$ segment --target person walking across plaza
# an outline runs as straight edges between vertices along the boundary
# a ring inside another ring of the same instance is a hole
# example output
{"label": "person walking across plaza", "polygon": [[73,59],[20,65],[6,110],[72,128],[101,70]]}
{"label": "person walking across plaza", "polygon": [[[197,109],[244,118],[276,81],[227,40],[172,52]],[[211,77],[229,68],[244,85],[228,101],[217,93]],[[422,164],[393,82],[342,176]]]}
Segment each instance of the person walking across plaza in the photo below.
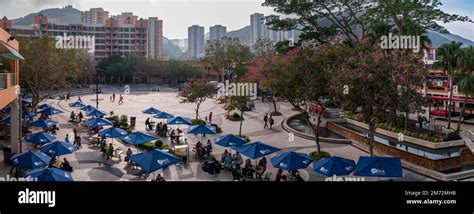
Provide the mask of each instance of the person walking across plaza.
{"label": "person walking across plaza", "polygon": [[119,105],[123,104],[123,97],[124,96],[120,95],[118,103]]}
{"label": "person walking across plaza", "polygon": [[268,128],[268,114],[265,114],[264,119],[263,117],[264,125],[264,129]]}
{"label": "person walking across plaza", "polygon": [[211,111],[209,114],[209,119],[208,117],[209,123],[210,124],[212,124],[212,118],[213,114]]}

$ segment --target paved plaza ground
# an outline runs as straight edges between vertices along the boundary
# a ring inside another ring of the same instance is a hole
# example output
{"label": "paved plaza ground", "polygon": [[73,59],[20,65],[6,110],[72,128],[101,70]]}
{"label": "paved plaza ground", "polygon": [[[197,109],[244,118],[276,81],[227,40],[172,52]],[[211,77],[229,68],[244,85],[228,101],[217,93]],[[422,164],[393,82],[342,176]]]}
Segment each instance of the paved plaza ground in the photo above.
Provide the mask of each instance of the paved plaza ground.
{"label": "paved plaza ground", "polygon": [[[72,128],[78,128],[83,138],[82,143],[83,148],[72,154],[61,156],[67,158],[74,169],[72,175],[75,181],[136,181],[151,180],[154,175],[153,173],[147,176],[138,176],[139,170],[133,168],[122,159],[114,158],[107,160],[103,157],[98,148],[89,144],[85,128],[68,122],[70,112],[79,110],[75,108],[71,108],[66,104],[78,100],[76,95],[68,101],[61,101],[50,99],[45,102],[65,111],[65,114],[53,115],[52,119],[59,122],[60,131],[56,134],[59,140],[63,140],[66,134],[73,138]],[[194,118],[195,114],[194,109],[196,105],[192,103],[180,104],[177,89],[167,88],[161,88],[160,92],[150,92],[150,86],[142,85],[140,86],[132,86],[128,95],[124,95],[124,104],[120,105],[117,102],[119,93],[123,92],[123,87],[102,86],[103,93],[99,95],[99,109],[108,113],[113,110],[116,115],[136,116],[137,120],[135,130],[147,132],[144,125],[145,121],[150,115],[143,114],[142,110],[151,107],[176,115]],[[259,140],[285,151],[294,151],[308,153],[316,149],[314,141],[296,137],[290,142],[289,133],[282,129],[281,122],[287,117],[296,114],[289,104],[280,102],[278,106],[279,110],[284,115],[275,117],[275,126],[271,129],[264,129],[262,119],[265,114],[270,112],[274,108],[271,103],[263,103],[258,99],[255,104],[256,110],[245,112],[242,133],[250,137],[253,142]],[[232,181],[231,172],[225,171],[212,175],[201,170],[202,163],[194,158],[194,153],[190,150],[190,159],[187,165],[171,166],[164,170],[160,170],[154,173],[162,173],[167,181]],[[225,110],[214,100],[208,100],[200,106],[200,116],[203,117],[213,111],[213,122],[222,128],[223,133],[212,136],[206,136],[213,142],[216,137],[226,134],[238,134],[239,122],[232,122],[224,118]],[[351,159],[356,161],[361,157],[369,154],[350,145],[340,144],[334,144],[322,142],[320,147],[332,155]],[[324,181],[325,177],[314,172],[311,166],[304,170],[299,170],[303,178],[308,181]],[[95,96],[90,88],[86,90],[78,90],[72,93],[81,94],[83,103],[95,106]],[[432,180],[419,174],[403,169],[404,178],[399,180],[418,181]],[[213,154],[219,159],[225,148],[213,144]],[[185,134],[192,149],[198,140],[204,138]],[[271,166],[270,160],[275,154],[267,156],[268,163],[267,170],[271,171],[273,181],[277,170]],[[114,139],[113,143],[115,148],[121,147],[125,152],[129,146]],[[4,175],[8,173],[9,167],[0,161],[0,174]],[[117,94],[116,102],[110,102],[109,98],[112,93]],[[28,149],[32,146],[24,142],[23,147]],[[133,152],[137,152],[137,147],[131,147]],[[162,139],[165,143],[169,143],[169,139]],[[378,180],[369,178],[365,180]],[[109,138],[107,142],[113,142]],[[182,129],[187,127],[181,125]]]}

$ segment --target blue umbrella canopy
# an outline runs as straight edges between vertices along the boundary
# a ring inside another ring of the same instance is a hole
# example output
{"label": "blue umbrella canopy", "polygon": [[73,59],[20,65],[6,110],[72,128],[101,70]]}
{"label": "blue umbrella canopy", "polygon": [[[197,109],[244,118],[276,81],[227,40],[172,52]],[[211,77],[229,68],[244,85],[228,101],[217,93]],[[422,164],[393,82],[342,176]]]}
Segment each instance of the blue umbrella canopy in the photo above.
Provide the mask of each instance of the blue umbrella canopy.
{"label": "blue umbrella canopy", "polygon": [[86,112],[86,116],[90,116],[97,117],[106,116],[107,114],[101,111],[96,109],[92,109],[92,110]]}
{"label": "blue umbrella canopy", "polygon": [[27,152],[19,153],[14,155],[10,160],[12,164],[18,168],[27,169],[35,169],[44,167],[48,165],[51,159],[52,158],[40,151],[32,152],[34,151],[29,151]]}
{"label": "blue umbrella canopy", "polygon": [[54,141],[56,142],[48,143],[42,146],[40,150],[44,153],[48,155],[52,156],[54,155],[59,156],[72,153],[77,150],[77,147],[69,143],[62,141]]}
{"label": "blue umbrella canopy", "polygon": [[294,170],[307,168],[312,161],[312,160],[308,155],[291,151],[289,152],[281,153],[272,158],[271,161],[272,165],[276,168],[282,169],[285,170]]}
{"label": "blue umbrella canopy", "polygon": [[148,142],[157,140],[158,138],[154,136],[140,132],[135,132],[130,134],[129,134],[126,136],[120,137],[120,139],[121,139],[127,143],[132,145],[136,145],[143,144]]}
{"label": "blue umbrella canopy", "polygon": [[240,146],[246,143],[247,142],[245,139],[235,135],[230,134],[226,134],[228,135],[221,136],[215,139],[215,143],[218,145],[225,147],[231,147]]}
{"label": "blue umbrella canopy", "polygon": [[172,118],[167,120],[167,124],[170,125],[192,125],[192,123],[191,119],[184,117],[177,116],[177,117]]}
{"label": "blue umbrella canopy", "polygon": [[11,123],[11,118],[9,117],[8,117],[4,118],[4,119],[0,121],[0,124],[4,124],[7,125]]}
{"label": "blue umbrella canopy", "polygon": [[39,110],[43,110],[49,108],[54,108],[54,107],[50,105],[45,103],[45,104],[40,105],[37,107]]}
{"label": "blue umbrella canopy", "polygon": [[37,115],[35,112],[26,111],[22,111],[22,118],[25,119],[31,118]]}
{"label": "blue umbrella canopy", "polygon": [[32,99],[32,96],[28,95],[22,95],[21,98],[24,99]]}
{"label": "blue umbrella canopy", "polygon": [[70,107],[77,107],[81,108],[87,105],[80,103],[82,102],[76,102],[78,101],[70,103],[67,105]]}
{"label": "blue umbrella canopy", "polygon": [[64,112],[60,110],[53,107],[49,108],[47,108],[40,111],[39,113],[41,113],[47,115],[53,115],[57,114],[64,113]]}
{"label": "blue umbrella canopy", "polygon": [[143,113],[148,114],[157,114],[162,112],[160,111],[159,110],[152,107],[147,109],[146,109],[142,111]]}
{"label": "blue umbrella canopy", "polygon": [[327,157],[329,158],[324,158],[318,161],[313,164],[313,170],[318,173],[329,177],[334,175],[339,176],[348,175],[354,170],[356,166],[355,161],[352,160],[339,157]]}
{"label": "blue umbrella canopy", "polygon": [[35,178],[39,181],[44,182],[68,182],[73,181],[71,174],[71,173],[66,171],[55,168],[46,168],[42,169],[35,169],[26,174],[25,177],[28,177]]}
{"label": "blue umbrella canopy", "polygon": [[48,133],[46,132],[38,132],[24,137],[26,141],[35,144],[40,144],[40,145],[52,142],[56,139],[56,136]]}
{"label": "blue umbrella canopy", "polygon": [[113,127],[109,127],[111,128],[104,129],[100,131],[99,131],[98,135],[101,137],[105,138],[109,138],[122,137],[127,135],[128,133],[125,131],[119,128]]}
{"label": "blue umbrella canopy", "polygon": [[6,107],[8,108],[3,108],[1,111],[5,113],[10,113],[11,111],[11,107]]}
{"label": "blue umbrella canopy", "polygon": [[106,126],[112,126],[113,124],[112,122],[106,119],[102,118],[94,118],[92,119],[87,121],[86,124],[87,126],[95,128],[95,127]]}
{"label": "blue umbrella canopy", "polygon": [[358,161],[357,165],[353,174],[357,176],[376,177],[393,177],[391,178],[399,177],[403,177],[401,162],[401,158],[381,157],[371,157],[361,156]]}
{"label": "blue umbrella canopy", "polygon": [[187,133],[190,134],[216,134],[216,127],[210,125],[206,125],[200,124],[202,125],[194,125],[189,127]]}
{"label": "blue umbrella canopy", "polygon": [[58,123],[56,122],[51,120],[45,119],[42,119],[35,121],[31,123],[30,123],[29,127],[39,127],[45,129],[49,128],[55,125],[56,124]]}
{"label": "blue umbrella canopy", "polygon": [[22,106],[30,106],[31,104],[31,102],[30,101],[22,100],[21,103]]}
{"label": "blue umbrella canopy", "polygon": [[278,151],[281,149],[266,144],[260,141],[256,141],[256,142],[240,145],[242,146],[234,147],[233,149],[238,152],[252,159],[256,159],[270,154]]}
{"label": "blue umbrella canopy", "polygon": [[133,155],[130,156],[129,159],[142,168],[146,173],[150,173],[181,161],[181,159],[171,154],[158,150],[153,150],[149,151]]}
{"label": "blue umbrella canopy", "polygon": [[87,105],[82,107],[79,109],[86,111],[90,111],[96,108],[90,105]]}
{"label": "blue umbrella canopy", "polygon": [[174,115],[170,114],[166,112],[161,112],[153,116],[153,118],[162,119],[167,119],[174,118]]}

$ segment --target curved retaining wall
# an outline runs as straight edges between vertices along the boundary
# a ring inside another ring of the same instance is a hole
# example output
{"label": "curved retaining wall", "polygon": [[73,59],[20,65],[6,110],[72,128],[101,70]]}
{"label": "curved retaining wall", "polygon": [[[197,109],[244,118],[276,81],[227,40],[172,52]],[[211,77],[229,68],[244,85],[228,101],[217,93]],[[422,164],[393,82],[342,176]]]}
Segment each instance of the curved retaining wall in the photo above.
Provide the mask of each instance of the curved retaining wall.
{"label": "curved retaining wall", "polygon": [[[296,114],[291,116],[290,116],[282,121],[282,128],[286,131],[292,133],[296,136],[310,140],[315,140],[315,138],[313,135],[309,135],[305,133],[299,131],[290,127],[287,122],[288,122],[288,120],[292,119],[298,116],[300,114]],[[351,144],[351,140],[347,139],[343,139],[331,138],[319,137],[320,141],[328,143],[341,144]]]}

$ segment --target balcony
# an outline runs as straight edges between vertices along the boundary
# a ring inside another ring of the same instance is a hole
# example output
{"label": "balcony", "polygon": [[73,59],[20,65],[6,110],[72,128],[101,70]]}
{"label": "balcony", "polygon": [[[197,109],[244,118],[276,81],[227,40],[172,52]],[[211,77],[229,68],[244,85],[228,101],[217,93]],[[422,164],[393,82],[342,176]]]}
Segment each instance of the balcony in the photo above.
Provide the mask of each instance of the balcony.
{"label": "balcony", "polygon": [[13,73],[0,73],[0,90],[6,89],[6,88],[10,87],[15,86],[15,74]]}

